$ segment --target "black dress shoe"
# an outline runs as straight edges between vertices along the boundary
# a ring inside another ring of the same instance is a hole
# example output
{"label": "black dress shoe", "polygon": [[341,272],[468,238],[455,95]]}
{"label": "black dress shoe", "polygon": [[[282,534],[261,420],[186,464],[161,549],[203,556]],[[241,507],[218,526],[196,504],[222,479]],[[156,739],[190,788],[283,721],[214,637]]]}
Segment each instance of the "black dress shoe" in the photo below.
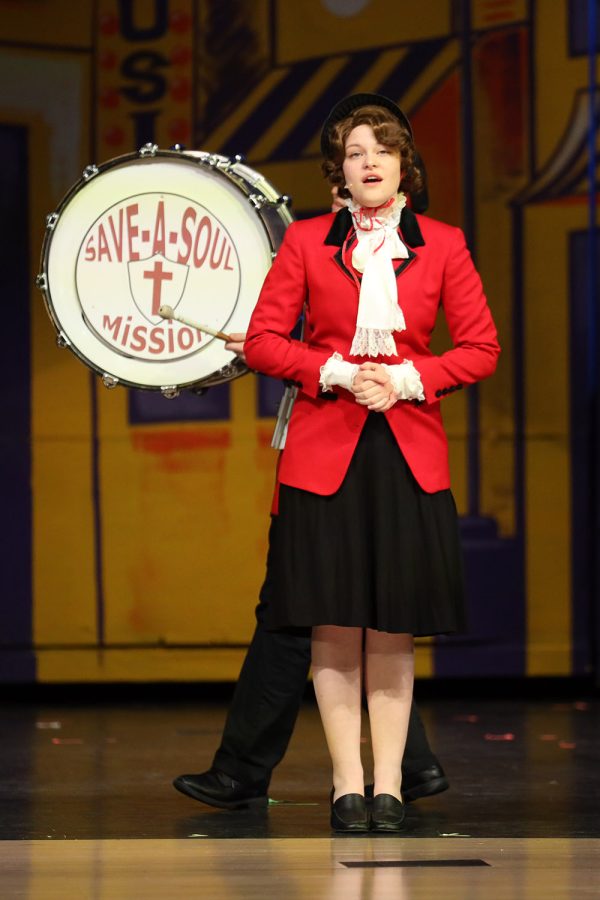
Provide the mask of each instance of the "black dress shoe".
{"label": "black dress shoe", "polygon": [[402,796],[405,804],[421,798],[434,795],[443,792],[449,788],[449,783],[442,768],[438,764],[434,764],[429,767],[412,773],[403,774],[402,781]]}
{"label": "black dress shoe", "polygon": [[264,781],[252,784],[244,784],[232,778],[214,767],[204,773],[182,775],[173,780],[173,786],[182,793],[194,799],[214,807],[232,810],[250,807],[266,807],[268,803],[267,790],[268,786]]}
{"label": "black dress shoe", "polygon": [[337,832],[367,832],[369,829],[369,821],[366,807],[365,798],[360,794],[352,793],[343,795],[335,801],[331,797],[331,828]]}
{"label": "black dress shoe", "polygon": [[[402,798],[405,803],[409,803],[423,797],[432,796],[448,789],[449,783],[442,769],[437,763],[427,768],[411,773],[403,774],[402,781]],[[373,784],[367,784],[365,788],[365,795],[368,800],[373,799]]]}
{"label": "black dress shoe", "polygon": [[398,832],[402,831],[404,827],[405,811],[404,804],[394,796],[389,794],[379,794],[374,796],[371,814],[371,830],[378,832]]}

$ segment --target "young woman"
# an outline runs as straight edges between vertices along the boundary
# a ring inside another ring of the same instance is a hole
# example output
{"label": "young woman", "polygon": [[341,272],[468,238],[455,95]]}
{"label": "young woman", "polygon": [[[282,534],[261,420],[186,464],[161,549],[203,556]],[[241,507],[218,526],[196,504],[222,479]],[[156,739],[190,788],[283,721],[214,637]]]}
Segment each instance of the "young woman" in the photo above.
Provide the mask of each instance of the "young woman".
{"label": "young woman", "polygon": [[[248,364],[258,371],[295,382],[299,389],[279,467],[275,509],[279,523],[268,559],[270,591],[267,627],[278,629],[312,627],[313,680],[333,765],[332,828],[341,831],[398,831],[402,828],[401,769],[413,683],[413,635],[448,633],[464,628],[463,583],[456,511],[449,485],[447,442],[439,409],[442,396],[494,373],[499,349],[494,324],[461,230],[410,212],[403,193],[420,188],[411,127],[401,110],[388,97],[359,93],[341,101],[332,111],[321,132],[325,174],[348,203],[340,212],[294,223],[289,229],[254,310],[245,346]],[[374,758],[374,798],[370,819],[365,805],[360,740],[363,669]],[[442,303],[454,347],[439,357],[432,354],[428,344]],[[303,342],[288,337],[301,313],[305,320]]]}

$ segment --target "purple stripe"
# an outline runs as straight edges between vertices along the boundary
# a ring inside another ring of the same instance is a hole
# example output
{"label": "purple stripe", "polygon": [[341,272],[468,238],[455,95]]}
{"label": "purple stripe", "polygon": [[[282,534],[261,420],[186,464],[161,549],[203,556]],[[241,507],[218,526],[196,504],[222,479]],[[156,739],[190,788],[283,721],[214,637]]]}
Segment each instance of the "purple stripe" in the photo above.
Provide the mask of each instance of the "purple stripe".
{"label": "purple stripe", "polygon": [[[595,463],[594,472],[595,480],[594,489],[595,513],[592,531],[595,565],[591,575],[594,593],[593,605],[590,609],[594,648],[596,684],[600,684],[600,555],[597,550],[600,533],[600,479],[597,474],[600,463],[600,401],[598,389],[598,307],[600,272],[598,261],[599,234],[597,224],[597,166],[598,156],[596,142],[598,126],[598,117],[594,97],[597,90],[597,53],[600,45],[599,20],[596,0],[588,0],[588,81],[590,98],[589,111],[588,146],[588,270],[587,289],[589,314],[593,324],[590,330],[590,376],[596,399],[594,413]],[[575,660],[576,671],[579,662]]]}
{"label": "purple stripe", "polygon": [[572,529],[571,533],[573,641],[573,665],[575,673],[584,674],[591,660],[591,618],[595,548],[594,519],[596,454],[594,450],[595,411],[594,406],[595,378],[595,313],[587,291],[590,267],[588,235],[587,230],[570,234],[569,250],[570,280],[569,313],[570,416],[571,498]]}
{"label": "purple stripe", "polygon": [[5,648],[18,648],[18,654],[3,652],[0,678],[15,680],[29,680],[34,678],[35,665],[32,650],[32,536],[31,449],[30,345],[29,282],[30,260],[28,224],[28,135],[25,127],[0,124],[0,219],[6,225],[0,245],[0,267],[5,301],[10,298],[10,339],[5,341],[3,374],[0,386],[0,406],[4,427],[0,445],[0,491],[5,524],[0,545],[0,569],[2,576],[0,595],[0,643]]}
{"label": "purple stripe", "polygon": [[94,372],[89,373],[92,427],[92,487],[93,509],[95,583],[96,589],[96,634],[97,644],[101,647],[105,645],[105,603],[103,573],[103,549],[101,503],[100,472],[100,449],[98,403],[98,390],[100,383],[98,378]]}

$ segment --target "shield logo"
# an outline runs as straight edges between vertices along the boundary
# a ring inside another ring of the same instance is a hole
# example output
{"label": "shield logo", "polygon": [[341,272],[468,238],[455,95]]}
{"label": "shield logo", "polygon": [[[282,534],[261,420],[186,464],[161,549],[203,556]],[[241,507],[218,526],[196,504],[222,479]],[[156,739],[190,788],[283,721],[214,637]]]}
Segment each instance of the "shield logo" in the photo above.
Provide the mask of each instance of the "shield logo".
{"label": "shield logo", "polygon": [[168,260],[160,253],[142,260],[129,261],[128,266],[128,272],[130,289],[135,305],[146,320],[153,324],[158,324],[164,321],[158,313],[160,305],[168,305],[175,309],[182,299],[185,289],[189,269],[186,265]]}

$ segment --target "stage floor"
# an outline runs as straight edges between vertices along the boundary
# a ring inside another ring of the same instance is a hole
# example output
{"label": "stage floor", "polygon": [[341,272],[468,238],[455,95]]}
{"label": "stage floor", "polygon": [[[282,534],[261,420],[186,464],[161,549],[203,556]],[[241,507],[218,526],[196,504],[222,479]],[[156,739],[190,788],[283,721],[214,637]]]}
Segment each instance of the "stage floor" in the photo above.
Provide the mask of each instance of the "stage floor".
{"label": "stage floor", "polygon": [[426,898],[443,889],[444,897],[568,898],[600,896],[600,703],[596,700],[541,701],[523,700],[430,700],[420,706],[430,740],[450,779],[450,791],[408,806],[406,837],[332,837],[328,823],[329,763],[317,711],[313,703],[306,702],[286,758],[274,775],[270,793],[273,801],[267,810],[232,812],[214,810],[178,794],[170,784],[175,775],[207,769],[219,739],[227,708],[223,702],[185,702],[174,685],[171,696],[163,689],[157,702],[125,699],[120,702],[13,704],[0,707],[0,897],[263,897],[267,889],[273,898]]}

